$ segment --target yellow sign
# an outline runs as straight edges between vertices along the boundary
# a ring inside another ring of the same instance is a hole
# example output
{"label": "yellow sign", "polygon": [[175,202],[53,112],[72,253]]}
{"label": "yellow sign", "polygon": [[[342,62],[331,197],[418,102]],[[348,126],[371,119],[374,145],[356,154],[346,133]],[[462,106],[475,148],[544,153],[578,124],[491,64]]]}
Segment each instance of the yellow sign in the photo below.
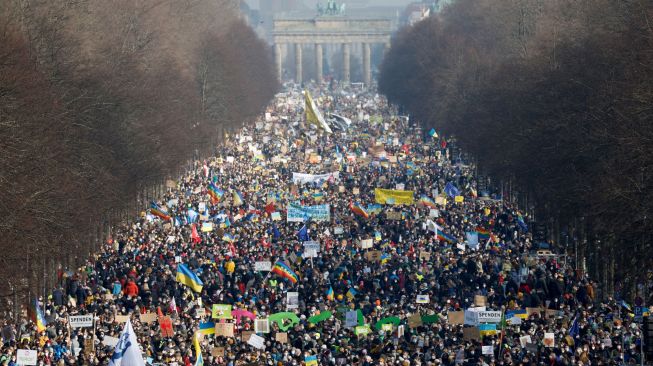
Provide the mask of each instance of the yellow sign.
{"label": "yellow sign", "polygon": [[396,190],[385,189],[375,188],[375,199],[376,203],[383,204],[392,204],[396,205],[403,204],[414,204],[414,191]]}
{"label": "yellow sign", "polygon": [[464,197],[462,196],[455,196],[455,201],[456,203],[460,203],[464,201]]}

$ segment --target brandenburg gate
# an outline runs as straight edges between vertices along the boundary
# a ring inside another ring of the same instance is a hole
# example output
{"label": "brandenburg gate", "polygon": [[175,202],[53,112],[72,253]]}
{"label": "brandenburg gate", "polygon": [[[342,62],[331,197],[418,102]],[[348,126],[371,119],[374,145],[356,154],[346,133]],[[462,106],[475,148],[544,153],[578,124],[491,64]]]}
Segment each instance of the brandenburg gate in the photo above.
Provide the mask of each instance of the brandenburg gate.
{"label": "brandenburg gate", "polygon": [[304,18],[278,17],[274,19],[272,32],[277,73],[280,81],[283,74],[283,47],[295,47],[296,82],[302,83],[302,47],[306,45],[314,45],[316,65],[316,80],[321,83],[323,75],[323,45],[328,44],[341,45],[343,58],[343,82],[350,82],[350,65],[351,49],[354,44],[362,44],[363,76],[365,83],[369,85],[371,78],[371,44],[383,44],[386,50],[389,49],[392,30],[392,24],[390,19],[373,18],[352,18],[344,15],[344,11],[329,13],[320,12],[315,18]]}

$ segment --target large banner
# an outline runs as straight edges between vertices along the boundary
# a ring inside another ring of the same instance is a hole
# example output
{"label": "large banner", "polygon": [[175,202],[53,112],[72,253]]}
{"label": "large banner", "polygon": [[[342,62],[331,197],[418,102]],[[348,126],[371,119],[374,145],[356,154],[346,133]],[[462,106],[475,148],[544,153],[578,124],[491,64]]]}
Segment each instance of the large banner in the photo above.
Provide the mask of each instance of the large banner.
{"label": "large banner", "polygon": [[330,221],[330,208],[328,204],[312,206],[304,206],[291,203],[287,207],[287,222],[302,222],[310,218],[315,221]]}
{"label": "large banner", "polygon": [[375,201],[380,204],[392,204],[396,205],[403,204],[414,204],[414,191],[396,190],[385,189],[375,188]]}
{"label": "large banner", "polygon": [[321,183],[328,180],[332,178],[332,179],[337,180],[339,177],[339,172],[337,172],[315,175],[317,174],[307,174],[303,173],[293,172],[293,184],[317,183]]}

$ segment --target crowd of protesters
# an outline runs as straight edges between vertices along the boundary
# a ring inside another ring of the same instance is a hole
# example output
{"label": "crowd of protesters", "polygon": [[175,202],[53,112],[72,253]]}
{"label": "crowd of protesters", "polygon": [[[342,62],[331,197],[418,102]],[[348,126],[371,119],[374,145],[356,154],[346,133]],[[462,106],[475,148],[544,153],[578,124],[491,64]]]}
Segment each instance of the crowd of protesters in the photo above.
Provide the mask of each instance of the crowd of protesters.
{"label": "crowd of protesters", "polygon": [[[329,133],[306,122],[303,91],[293,87],[278,95],[261,118],[225,139],[213,158],[200,161],[156,202],[171,218],[167,221],[146,211],[133,221],[115,228],[105,246],[85,266],[61,273],[60,285],[39,301],[44,309],[45,330],[40,331],[28,316],[20,324],[7,323],[2,330],[1,365],[15,365],[17,348],[37,350],[39,365],[108,365],[115,344],[128,316],[148,365],[193,365],[197,361],[192,341],[201,324],[212,321],[212,304],[224,304],[255,314],[259,320],[287,310],[298,315],[299,322],[283,332],[271,321],[269,333],[258,333],[266,340],[263,349],[250,345],[242,335],[254,331],[254,321],[241,317],[232,336],[202,334],[200,341],[204,365],[406,365],[613,365],[641,363],[640,331],[627,306],[613,298],[598,298],[596,284],[575,272],[563,257],[540,251],[528,228],[528,217],[490,188],[479,189],[473,166],[459,158],[454,140],[423,131],[372,92],[333,85],[308,88],[325,116],[334,113],[348,121]],[[478,326],[462,324],[451,315],[480,305],[503,314],[491,332],[480,332]],[[285,221],[290,203],[305,206],[329,204],[329,220]],[[374,188],[414,191],[414,204],[376,204]],[[296,283],[267,271],[255,270],[256,262],[285,263],[300,277]],[[179,262],[191,269],[204,283],[200,293],[175,280]],[[293,173],[333,174],[329,178],[302,184],[293,184]],[[68,316],[94,314],[93,327],[71,328]],[[172,330],[163,333],[160,320],[144,322],[139,315],[149,313],[172,319]],[[302,241],[309,239],[320,244],[320,251],[307,256]],[[362,317],[356,327],[346,323],[346,312],[360,310]],[[400,320],[389,328],[377,329],[376,322],[391,316]],[[210,182],[225,193],[217,202],[207,194]],[[298,292],[297,308],[288,309],[287,292]],[[334,315],[320,322],[310,322],[308,318],[329,311]],[[368,209],[369,218],[352,211],[352,203]],[[361,324],[370,324],[370,333],[360,335],[355,328]],[[505,319],[507,314],[521,314],[528,308],[527,315]],[[361,248],[361,242],[371,239],[371,247]],[[423,195],[436,205],[419,202]],[[553,333],[553,343],[544,336]]]}

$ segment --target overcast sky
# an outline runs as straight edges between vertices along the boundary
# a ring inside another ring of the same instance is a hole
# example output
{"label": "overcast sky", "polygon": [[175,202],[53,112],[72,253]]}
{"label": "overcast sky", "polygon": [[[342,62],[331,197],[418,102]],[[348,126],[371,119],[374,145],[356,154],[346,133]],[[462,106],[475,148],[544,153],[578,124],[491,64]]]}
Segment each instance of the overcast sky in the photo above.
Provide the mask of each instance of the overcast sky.
{"label": "overcast sky", "polygon": [[[340,1],[336,0],[338,4],[342,3],[349,4],[364,4],[370,6],[404,6],[412,2],[415,2],[419,0],[349,0],[351,1],[344,0]],[[257,10],[259,5],[259,0],[251,0],[246,0],[249,6]],[[314,8],[319,0],[301,0],[309,7]],[[320,0],[324,5],[326,2],[326,0]],[[261,1],[267,1],[265,0],[260,0]]]}

